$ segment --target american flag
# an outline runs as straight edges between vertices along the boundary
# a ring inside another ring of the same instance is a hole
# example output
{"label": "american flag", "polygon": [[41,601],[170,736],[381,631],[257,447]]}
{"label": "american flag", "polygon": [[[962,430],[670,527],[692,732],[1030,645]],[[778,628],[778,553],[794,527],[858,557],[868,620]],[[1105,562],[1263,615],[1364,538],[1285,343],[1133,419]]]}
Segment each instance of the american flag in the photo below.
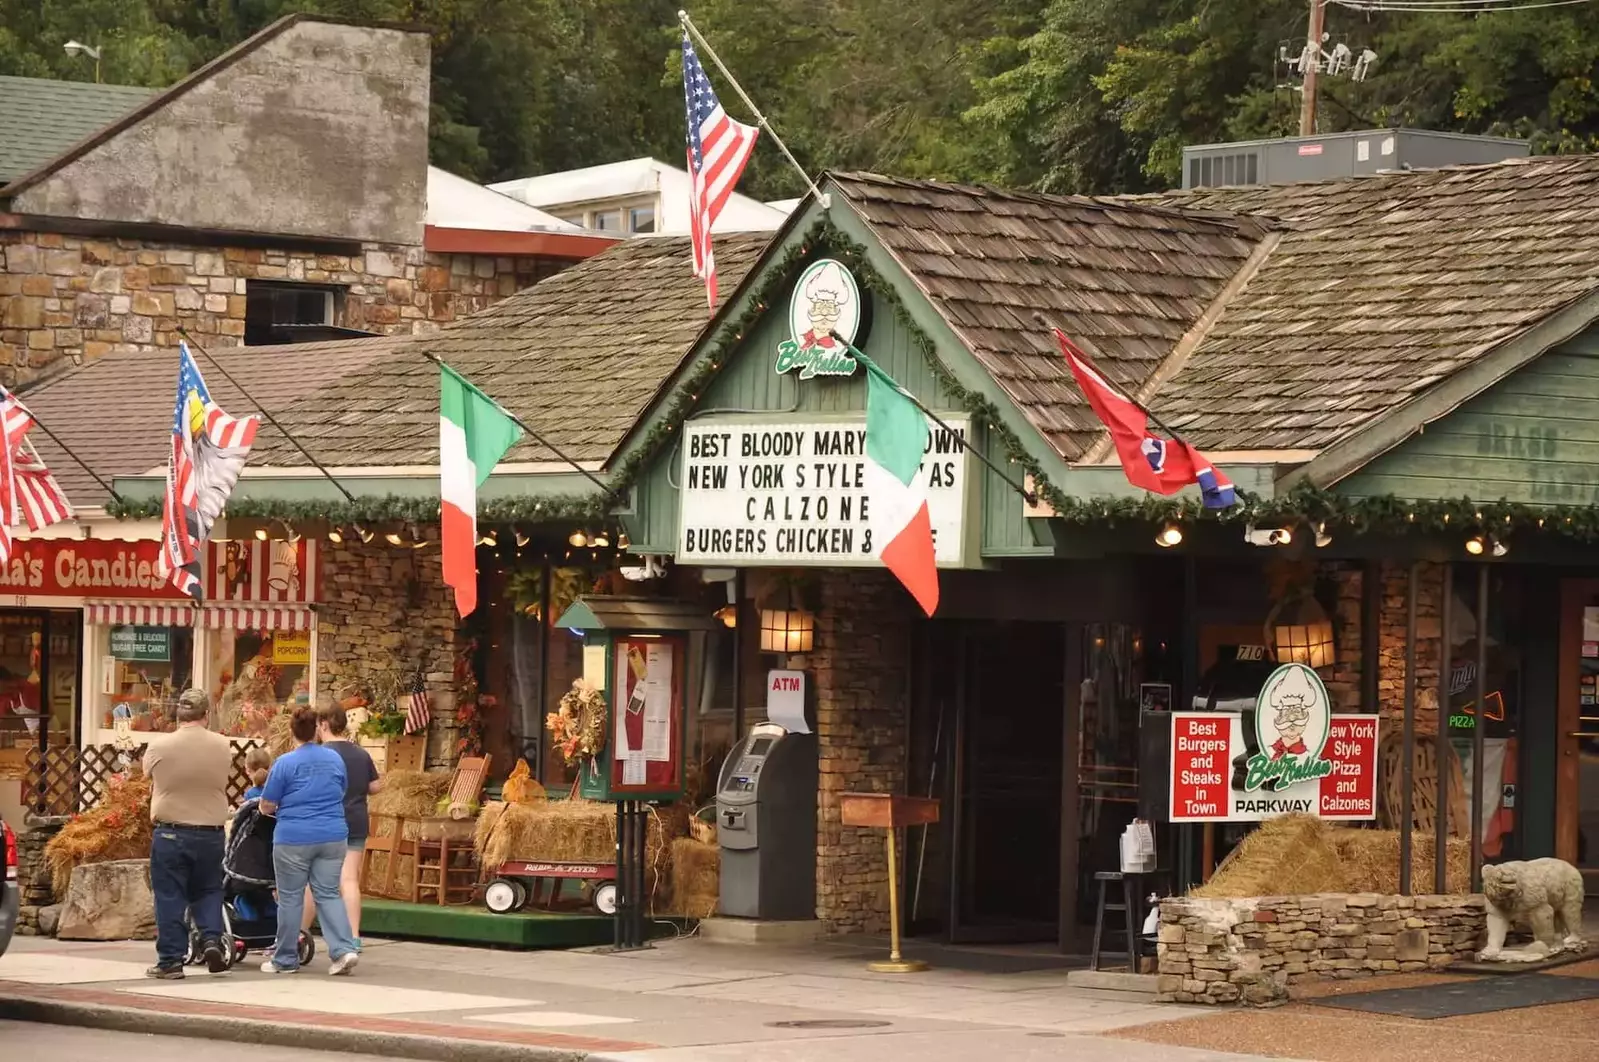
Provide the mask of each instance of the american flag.
{"label": "american flag", "polygon": [[26,434],[35,423],[30,413],[14,395],[0,386],[0,563],[9,559],[12,546],[11,530],[25,520],[30,530],[35,531],[72,517],[74,513],[61,487],[27,439]]}
{"label": "american flag", "polygon": [[163,510],[162,548],[158,558],[159,574],[196,599],[202,597],[201,551],[234,486],[247,457],[260,421],[255,417],[232,418],[214,403],[186,342],[180,342],[180,368],[173,424],[173,448],[168,467]]}
{"label": "american flag", "polygon": [[414,679],[406,700],[407,710],[404,734],[409,735],[425,731],[431,719],[430,703],[422,674],[419,670]]}
{"label": "american flag", "polygon": [[709,82],[686,30],[681,48],[687,120],[687,157],[692,180],[691,203],[691,231],[695,274],[705,281],[709,307],[714,310],[717,292],[715,265],[711,242],[712,227],[731,194],[753,150],[758,130],[729,118]]}

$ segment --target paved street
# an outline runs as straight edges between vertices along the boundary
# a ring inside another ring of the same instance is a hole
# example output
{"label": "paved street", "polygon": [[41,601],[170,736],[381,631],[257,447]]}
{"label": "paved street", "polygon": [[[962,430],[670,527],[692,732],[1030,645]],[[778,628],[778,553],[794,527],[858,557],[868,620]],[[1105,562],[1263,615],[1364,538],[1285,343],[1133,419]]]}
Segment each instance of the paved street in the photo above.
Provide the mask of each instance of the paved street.
{"label": "paved street", "polygon": [[244,1044],[223,1046],[182,1038],[75,1028],[25,1022],[0,1021],[0,1042],[8,1059],[28,1058],[70,1062],[166,1062],[224,1051],[229,1062],[388,1062],[379,1056],[324,1052],[297,1048],[263,1046]]}

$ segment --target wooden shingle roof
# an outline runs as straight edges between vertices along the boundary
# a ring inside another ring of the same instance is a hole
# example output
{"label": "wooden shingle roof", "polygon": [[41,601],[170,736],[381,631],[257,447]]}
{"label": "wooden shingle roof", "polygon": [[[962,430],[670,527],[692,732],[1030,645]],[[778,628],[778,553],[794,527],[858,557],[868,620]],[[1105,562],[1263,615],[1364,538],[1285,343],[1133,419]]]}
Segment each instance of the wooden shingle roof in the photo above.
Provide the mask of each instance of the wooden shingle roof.
{"label": "wooden shingle roof", "polygon": [[1131,391],[1139,388],[1222,291],[1271,227],[1271,223],[1197,211],[1181,212],[1153,204],[999,191],[989,188],[887,178],[869,174],[833,174],[831,178],[969,348],[1046,439],[1067,459],[1079,459],[1103,429],[1075,386],[1052,335],[1033,318],[1036,312],[1088,347],[1107,376]]}
{"label": "wooden shingle roof", "polygon": [[1288,228],[1260,270],[1228,302],[1225,311],[1180,371],[1165,382],[1151,403],[1157,415],[1201,447],[1213,449],[1322,449],[1397,407],[1569,303],[1599,288],[1599,155],[1518,159],[1490,165],[1385,174],[1328,182],[1262,187],[1206,189],[1121,200],[1180,209],[1218,210],[1276,218]]}
{"label": "wooden shingle roof", "polygon": [[[396,345],[390,357],[274,412],[281,423],[326,465],[432,465],[438,461],[438,369],[423,353],[443,359],[576,461],[602,461],[610,455],[636,417],[688,351],[708,320],[703,283],[693,275],[689,239],[685,237],[635,237],[464,319]],[[717,235],[714,249],[722,292],[732,292],[758,257],[771,233]],[[251,463],[300,466],[305,459],[285,441],[276,439],[256,447]],[[555,460],[550,451],[526,438],[505,455],[506,462]]]}

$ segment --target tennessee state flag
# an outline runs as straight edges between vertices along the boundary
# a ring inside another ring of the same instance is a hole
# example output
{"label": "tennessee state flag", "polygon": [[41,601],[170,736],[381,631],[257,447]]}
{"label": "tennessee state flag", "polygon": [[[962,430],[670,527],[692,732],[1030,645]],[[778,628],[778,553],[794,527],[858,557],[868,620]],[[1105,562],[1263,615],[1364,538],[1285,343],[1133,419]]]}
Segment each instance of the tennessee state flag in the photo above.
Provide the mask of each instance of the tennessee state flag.
{"label": "tennessee state flag", "polygon": [[1121,393],[1093,367],[1085,355],[1058,329],[1054,331],[1069,368],[1093,410],[1109,430],[1125,474],[1134,486],[1167,496],[1191,484],[1199,485],[1205,508],[1227,508],[1237,503],[1235,486],[1198,451],[1181,438],[1164,439],[1148,431],[1148,415],[1144,408]]}

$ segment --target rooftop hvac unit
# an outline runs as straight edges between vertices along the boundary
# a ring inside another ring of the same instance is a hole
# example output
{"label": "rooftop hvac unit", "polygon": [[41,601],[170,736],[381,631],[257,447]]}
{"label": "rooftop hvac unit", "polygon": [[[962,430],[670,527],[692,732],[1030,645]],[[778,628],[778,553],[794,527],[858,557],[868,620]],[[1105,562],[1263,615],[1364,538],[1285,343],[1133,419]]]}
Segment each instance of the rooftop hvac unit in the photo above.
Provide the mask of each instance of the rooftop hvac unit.
{"label": "rooftop hvac unit", "polygon": [[1529,145],[1525,140],[1405,129],[1385,129],[1185,147],[1183,159],[1183,188],[1321,181],[1393,170],[1429,169],[1455,165],[1486,164],[1529,155]]}

